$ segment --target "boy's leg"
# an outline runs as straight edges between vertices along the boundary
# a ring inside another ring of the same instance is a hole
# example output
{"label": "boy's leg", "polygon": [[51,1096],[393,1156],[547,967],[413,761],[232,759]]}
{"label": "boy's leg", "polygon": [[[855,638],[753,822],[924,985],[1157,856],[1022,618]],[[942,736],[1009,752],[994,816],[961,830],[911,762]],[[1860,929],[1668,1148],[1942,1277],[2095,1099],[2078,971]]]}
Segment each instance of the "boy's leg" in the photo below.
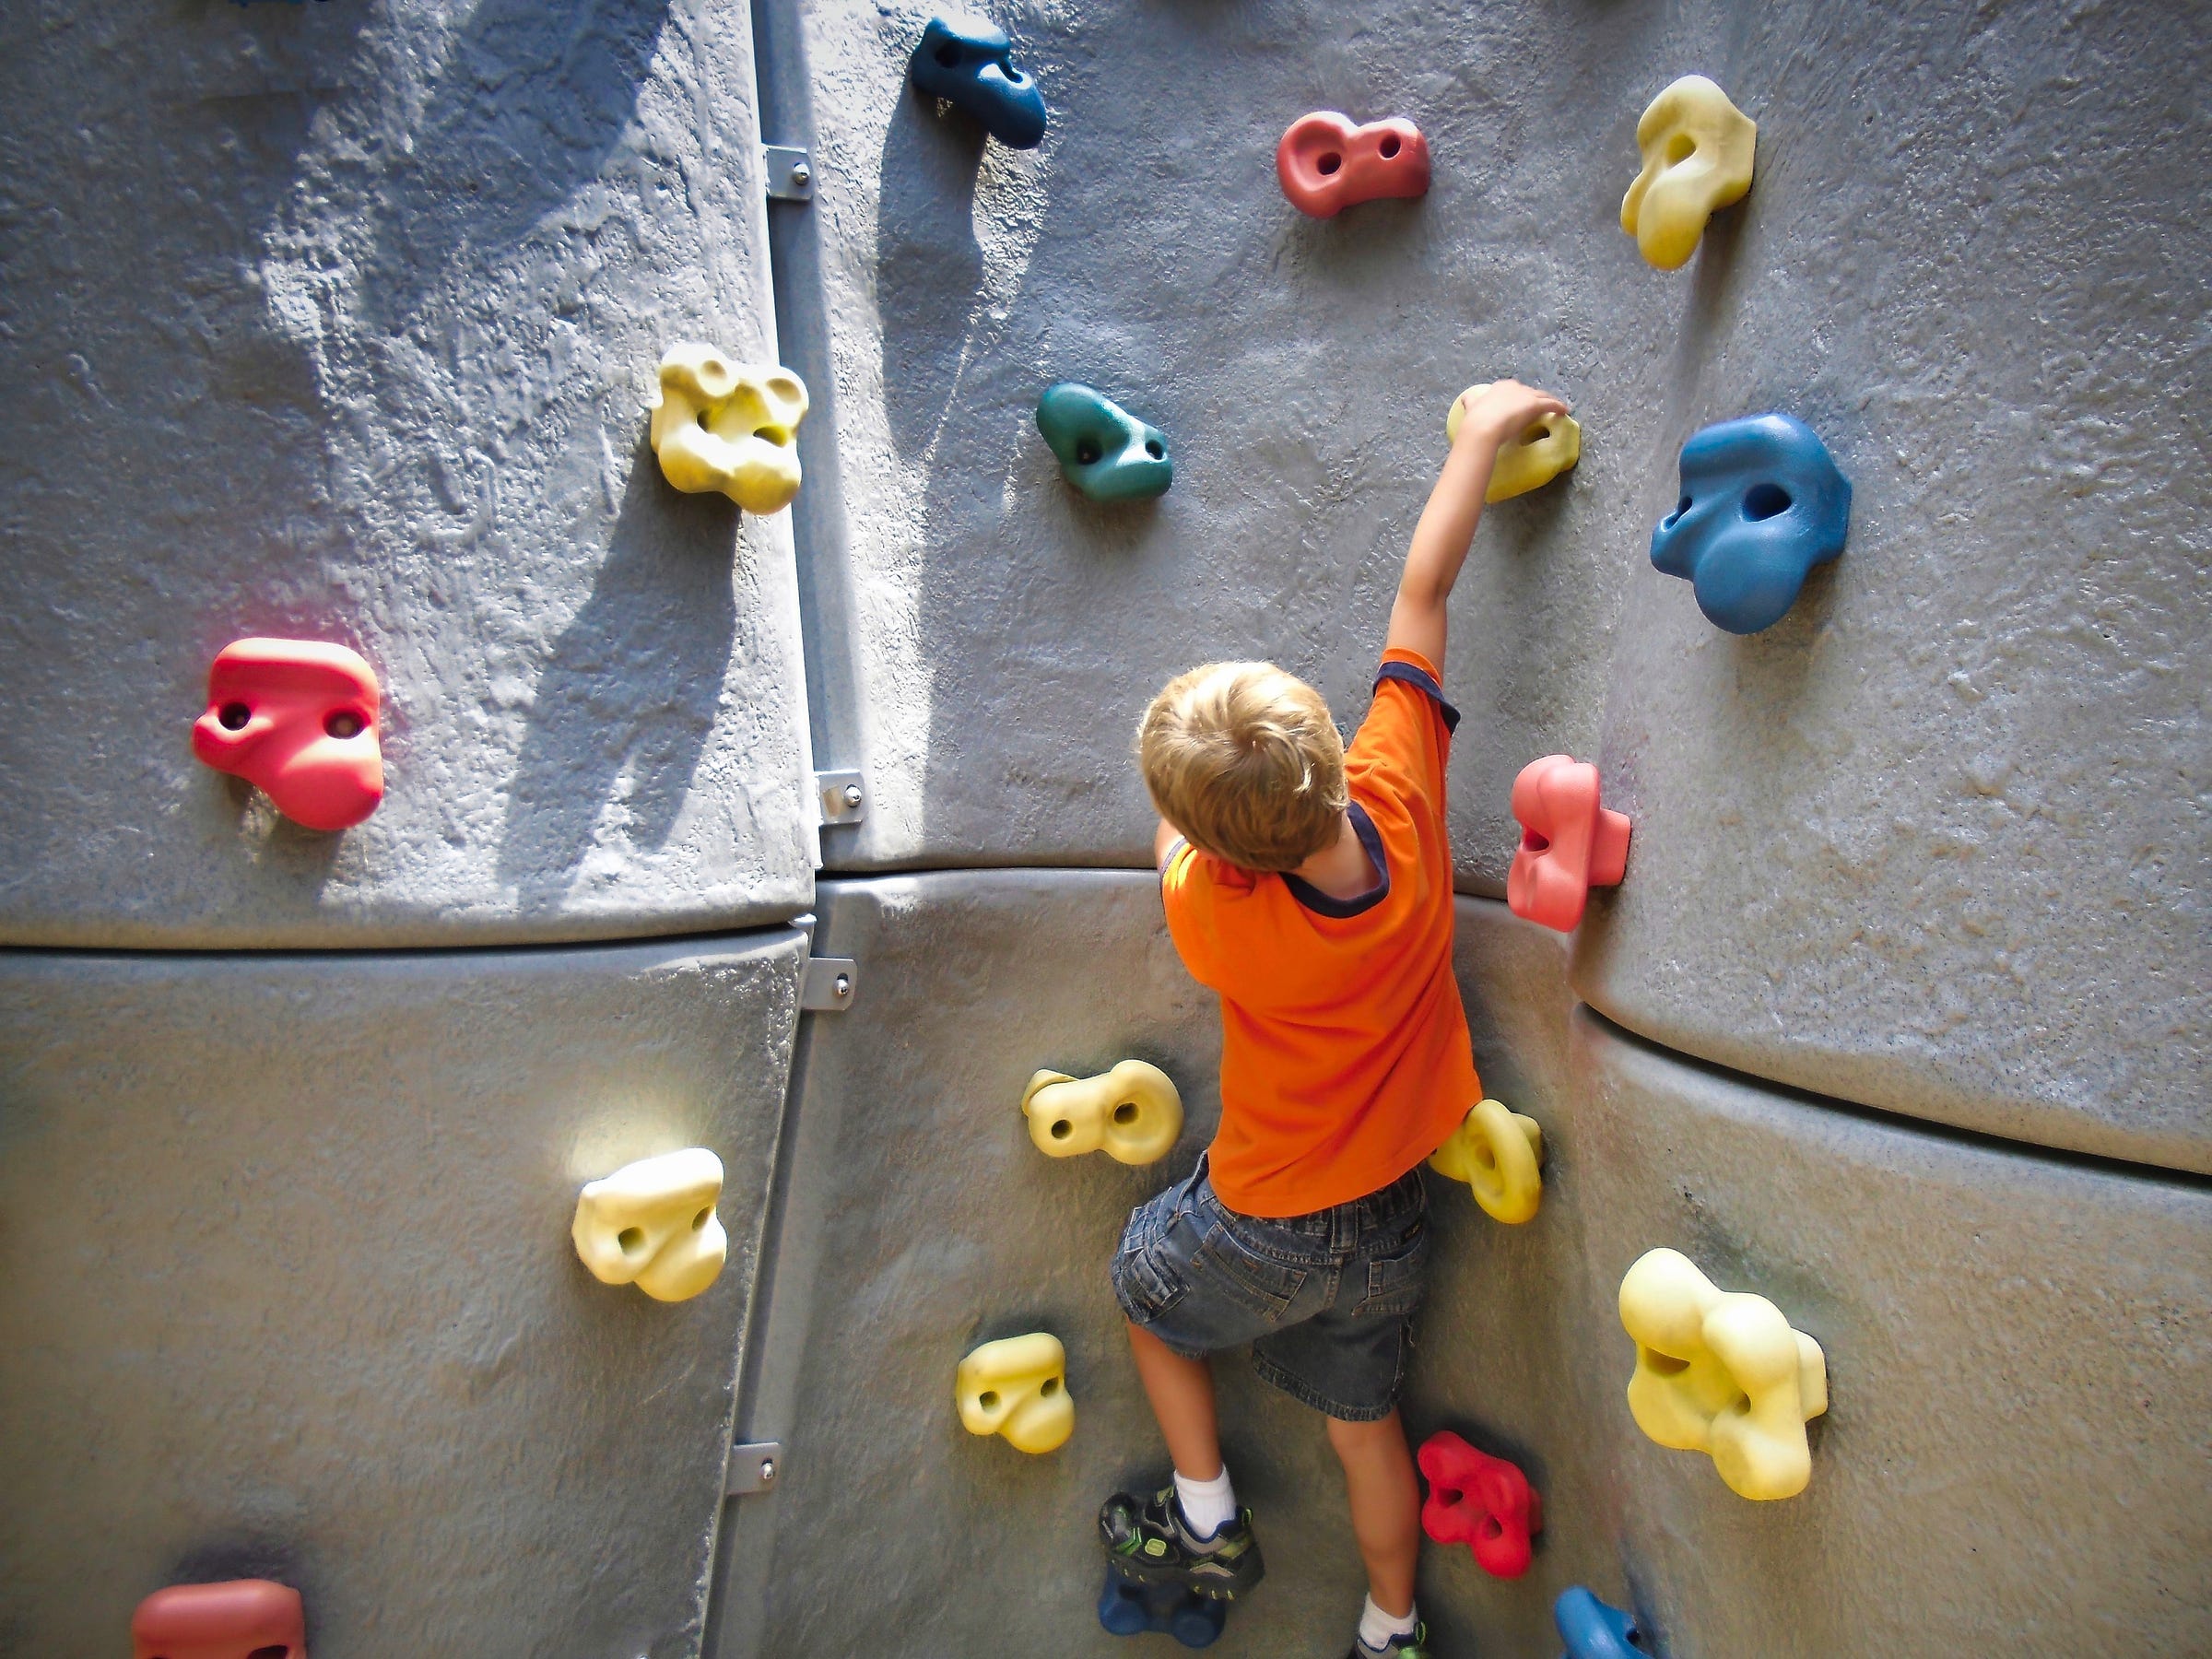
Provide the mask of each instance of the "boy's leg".
{"label": "boy's leg", "polygon": [[1420,1535],[1420,1498],[1414,1463],[1395,1408],[1384,1418],[1368,1422],[1326,1418],[1329,1438],[1344,1469],[1355,1535],[1369,1576],[1371,1596],[1379,1608],[1396,1618],[1412,1612]]}
{"label": "boy's leg", "polygon": [[1208,1360],[1181,1357],[1140,1325],[1129,1324],[1129,1337],[1141,1381],[1165,1439],[1176,1473],[1190,1480],[1211,1481],[1222,1474],[1214,1386]]}

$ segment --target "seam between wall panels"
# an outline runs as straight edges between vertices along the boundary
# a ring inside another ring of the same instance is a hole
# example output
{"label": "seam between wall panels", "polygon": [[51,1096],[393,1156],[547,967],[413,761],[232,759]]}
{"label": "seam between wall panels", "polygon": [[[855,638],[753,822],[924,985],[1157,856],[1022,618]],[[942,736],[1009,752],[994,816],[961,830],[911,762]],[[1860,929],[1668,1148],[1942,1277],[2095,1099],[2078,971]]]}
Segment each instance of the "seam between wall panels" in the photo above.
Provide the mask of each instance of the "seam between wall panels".
{"label": "seam between wall panels", "polygon": [[[796,434],[805,484],[790,508],[808,729],[815,769],[861,771],[865,778],[846,513],[837,441],[836,375],[823,288],[819,182],[816,201],[764,203],[774,327],[782,359],[807,385],[812,411]],[[750,0],[757,108],[762,142],[806,148],[818,182],[821,171],[812,119],[809,71],[796,0]],[[861,831],[853,825],[824,825],[819,834],[818,868],[853,844]]]}
{"label": "seam between wall panels", "polygon": [[1711,1061],[1644,1037],[1578,998],[1571,1008],[1611,1038],[1643,1053],[1725,1082],[1822,1111],[1960,1146],[2100,1175],[2156,1182],[2195,1194],[2212,1194],[2212,1178],[2186,1170],[2074,1150],[1955,1125],[1824,1094]]}

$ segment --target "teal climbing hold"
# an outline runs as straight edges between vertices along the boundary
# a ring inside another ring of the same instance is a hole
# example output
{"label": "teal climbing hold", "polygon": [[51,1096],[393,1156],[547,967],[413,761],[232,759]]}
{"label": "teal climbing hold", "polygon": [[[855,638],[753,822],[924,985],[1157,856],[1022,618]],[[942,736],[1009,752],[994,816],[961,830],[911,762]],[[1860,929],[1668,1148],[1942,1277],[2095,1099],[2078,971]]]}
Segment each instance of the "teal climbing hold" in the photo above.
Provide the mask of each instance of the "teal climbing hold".
{"label": "teal climbing hold", "polygon": [[1048,388],[1040,398],[1036,413],[1037,425],[1072,486],[1095,500],[1109,501],[1150,498],[1163,494],[1172,483],[1173,468],[1163,433],[1137,419],[1095,389],[1076,382],[1059,382]]}

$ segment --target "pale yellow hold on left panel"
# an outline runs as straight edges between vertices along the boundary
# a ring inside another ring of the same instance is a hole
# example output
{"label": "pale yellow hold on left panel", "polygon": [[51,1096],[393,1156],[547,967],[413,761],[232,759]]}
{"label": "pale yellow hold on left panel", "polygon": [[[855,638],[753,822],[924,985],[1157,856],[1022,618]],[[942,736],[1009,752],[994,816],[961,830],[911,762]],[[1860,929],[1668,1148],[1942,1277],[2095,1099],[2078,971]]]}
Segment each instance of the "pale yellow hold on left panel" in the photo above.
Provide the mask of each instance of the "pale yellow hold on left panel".
{"label": "pale yellow hold on left panel", "polygon": [[579,1257],[596,1278],[610,1285],[633,1284],[657,1300],[674,1302],[692,1298],[709,1288],[723,1267],[727,1251],[726,1234],[714,1211],[724,1176],[720,1159],[710,1149],[688,1148],[637,1161],[582,1188],[571,1234]]}
{"label": "pale yellow hold on left panel", "polygon": [[798,375],[781,366],[740,364],[711,346],[685,342],[671,348],[659,364],[657,389],[650,406],[650,439],[668,483],[686,493],[723,493],[750,513],[767,514],[786,507],[798,492],[802,479],[795,434],[810,406],[807,391]]}

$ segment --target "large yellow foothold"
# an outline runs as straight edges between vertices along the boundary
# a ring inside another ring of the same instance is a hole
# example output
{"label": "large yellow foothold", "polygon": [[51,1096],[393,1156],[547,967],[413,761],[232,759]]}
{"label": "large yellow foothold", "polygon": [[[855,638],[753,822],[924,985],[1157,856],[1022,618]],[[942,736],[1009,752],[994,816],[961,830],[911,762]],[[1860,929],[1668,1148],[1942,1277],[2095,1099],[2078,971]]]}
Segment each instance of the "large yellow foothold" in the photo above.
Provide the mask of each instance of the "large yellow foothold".
{"label": "large yellow foothold", "polygon": [[1636,132],[1643,167],[1623,200],[1620,222],[1652,266],[1669,270],[1680,267],[1695,251],[1711,214],[1741,199],[1752,185],[1757,127],[1712,80],[1695,75],[1681,77],[1664,89],[1644,111]]}
{"label": "large yellow foothold", "polygon": [[1627,1391],[1631,1414],[1644,1433],[1663,1447],[1708,1453],[1729,1489],[1750,1500],[1783,1500],[1802,1491],[1809,1480],[1810,1456],[1804,1424],[1828,1408],[1825,1356],[1815,1339],[1793,1329],[1775,1305],[1754,1294],[1720,1292],[1683,1253],[1664,1248],[1650,1251],[1632,1265],[1619,1288],[1620,1321],[1637,1345],[1636,1366]]}
{"label": "large yellow foothold", "polygon": [[1034,1144],[1048,1155],[1065,1158],[1103,1148],[1114,1159],[1131,1165],[1149,1164],[1167,1155],[1180,1136],[1184,1118],[1179,1092],[1171,1078],[1159,1067],[1141,1061],[1124,1059],[1104,1074],[1079,1080],[1055,1071],[1039,1070],[1030,1080],[1020,1103]]}
{"label": "large yellow foothold", "polygon": [[596,1278],[612,1285],[634,1283],[654,1300],[672,1302],[688,1299],[706,1289],[721,1271],[726,1256],[727,1236],[714,1211],[724,1180],[723,1165],[712,1150],[690,1148],[637,1161],[582,1188],[572,1222],[571,1238],[579,1256]]}
{"label": "large yellow foothold", "polygon": [[[1548,415],[1529,427],[1517,441],[1504,445],[1498,453],[1485,497],[1487,502],[1500,501],[1535,489],[1578,464],[1581,447],[1581,426],[1571,415]],[[1490,382],[1471,387],[1453,403],[1447,417],[1447,441],[1456,441],[1468,404],[1488,391]]]}
{"label": "large yellow foothold", "polygon": [[1470,1184],[1478,1206],[1494,1219],[1506,1224],[1525,1223],[1538,1212],[1542,1192],[1540,1167],[1543,1151],[1542,1130],[1535,1119],[1511,1111],[1496,1100],[1486,1099],[1470,1111],[1456,1132],[1428,1160],[1441,1174]]}
{"label": "large yellow foothold", "polygon": [[1047,1333],[1034,1333],[983,1344],[961,1359],[956,1378],[956,1401],[963,1426],[975,1436],[1000,1435],[1023,1453],[1038,1454],[1054,1451],[1071,1437],[1075,1405],[1065,1384],[1065,1355],[1060,1339]]}
{"label": "large yellow foothold", "polygon": [[656,392],[651,405],[650,440],[668,483],[687,493],[720,492],[755,514],[773,513],[789,504],[800,488],[801,472],[794,432],[809,408],[808,394],[800,378],[786,368],[736,363],[712,347],[688,342],[675,347],[661,360]]}

